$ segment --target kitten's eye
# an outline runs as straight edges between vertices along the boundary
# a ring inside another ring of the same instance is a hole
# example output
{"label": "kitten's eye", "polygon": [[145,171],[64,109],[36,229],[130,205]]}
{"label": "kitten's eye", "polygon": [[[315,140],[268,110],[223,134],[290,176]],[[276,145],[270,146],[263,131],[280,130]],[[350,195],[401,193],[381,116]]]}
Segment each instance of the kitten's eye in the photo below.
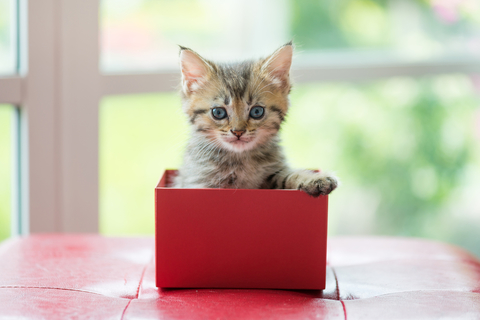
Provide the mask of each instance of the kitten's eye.
{"label": "kitten's eye", "polygon": [[227,112],[226,112],[225,108],[219,107],[212,109],[212,114],[214,118],[219,120],[223,119],[227,116]]}
{"label": "kitten's eye", "polygon": [[264,108],[260,106],[255,106],[251,109],[250,113],[250,117],[257,119],[261,118],[264,114]]}

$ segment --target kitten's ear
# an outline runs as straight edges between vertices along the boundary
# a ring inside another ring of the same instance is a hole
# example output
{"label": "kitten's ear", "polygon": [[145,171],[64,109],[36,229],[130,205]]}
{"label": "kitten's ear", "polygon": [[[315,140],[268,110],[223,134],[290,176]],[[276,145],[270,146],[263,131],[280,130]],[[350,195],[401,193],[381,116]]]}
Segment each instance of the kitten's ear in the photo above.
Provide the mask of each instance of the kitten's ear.
{"label": "kitten's ear", "polygon": [[292,61],[293,51],[293,45],[291,41],[275,51],[273,54],[266,59],[262,67],[265,71],[269,73],[273,78],[275,83],[277,83],[280,87],[285,88],[290,88],[289,75],[291,65]]}
{"label": "kitten's ear", "polygon": [[183,91],[187,94],[197,91],[202,85],[206,80],[207,76],[212,68],[212,66],[198,54],[190,49],[180,46],[180,60],[182,76],[182,85]]}

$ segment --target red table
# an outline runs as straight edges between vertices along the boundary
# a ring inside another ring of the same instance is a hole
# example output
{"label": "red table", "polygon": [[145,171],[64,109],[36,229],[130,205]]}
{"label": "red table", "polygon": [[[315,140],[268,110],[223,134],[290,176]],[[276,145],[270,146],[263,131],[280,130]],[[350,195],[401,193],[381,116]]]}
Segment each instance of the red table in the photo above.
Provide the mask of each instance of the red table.
{"label": "red table", "polygon": [[435,242],[417,239],[374,237],[329,238],[328,249],[327,288],[323,291],[212,289],[174,289],[162,290],[155,287],[153,256],[154,238],[108,238],[95,235],[35,235],[24,238],[7,240],[0,247],[0,319],[86,319],[323,319],[437,319],[442,317],[458,319],[480,319],[480,262],[466,252],[455,247]]}

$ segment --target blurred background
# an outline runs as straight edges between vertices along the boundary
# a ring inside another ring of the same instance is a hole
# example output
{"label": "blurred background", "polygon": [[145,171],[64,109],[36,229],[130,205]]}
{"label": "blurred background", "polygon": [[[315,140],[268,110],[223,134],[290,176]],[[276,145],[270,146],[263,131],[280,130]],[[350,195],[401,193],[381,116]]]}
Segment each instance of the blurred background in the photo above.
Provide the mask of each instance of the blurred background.
{"label": "blurred background", "polygon": [[[329,235],[392,235],[431,238],[460,245],[480,257],[480,128],[480,75],[466,73],[441,73],[410,76],[381,77],[355,76],[359,68],[383,62],[393,68],[405,61],[440,61],[439,68],[461,57],[478,56],[480,52],[480,2],[476,0],[271,0],[102,0],[100,7],[100,46],[99,69],[106,74],[178,70],[178,44],[189,47],[211,60],[228,61],[265,56],[292,38],[296,46],[293,71],[294,87],[291,94],[291,108],[281,135],[287,158],[293,167],[335,170],[343,185],[330,196]],[[177,83],[172,83],[170,91],[162,93],[103,97],[99,111],[100,232],[106,235],[152,235],[154,231],[154,213],[153,190],[164,169],[179,167],[188,133],[187,121],[181,111]],[[0,104],[0,240],[9,236],[10,228],[15,112],[12,106]],[[0,75],[15,71],[15,22],[9,0],[0,0]],[[305,80],[299,69],[317,66],[343,66],[342,72],[351,75],[337,81]]]}

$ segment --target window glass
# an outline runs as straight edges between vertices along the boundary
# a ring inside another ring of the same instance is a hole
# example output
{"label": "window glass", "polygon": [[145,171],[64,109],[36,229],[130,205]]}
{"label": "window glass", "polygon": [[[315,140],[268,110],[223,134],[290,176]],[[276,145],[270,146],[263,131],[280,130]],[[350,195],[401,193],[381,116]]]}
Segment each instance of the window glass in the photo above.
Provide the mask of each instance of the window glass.
{"label": "window glass", "polygon": [[15,48],[15,29],[15,9],[13,0],[0,0],[0,75],[11,74],[15,73],[16,69]]}
{"label": "window glass", "polygon": [[480,204],[478,197],[480,189],[480,101],[477,94],[480,88],[478,78],[455,74],[416,79],[410,78],[394,78],[362,84],[340,83],[297,85],[291,93],[292,106],[282,136],[288,159],[299,168],[318,168],[336,171],[343,185],[330,196],[330,234],[380,234],[429,237],[463,245],[480,256],[480,249],[475,235],[480,227]]}
{"label": "window glass", "polygon": [[400,55],[412,58],[424,58],[446,53],[463,54],[467,53],[476,54],[480,53],[480,2],[476,0],[451,1],[447,0],[341,0],[334,1],[311,0],[289,0],[290,13],[291,35],[303,50],[333,50],[337,49],[384,50],[394,51],[396,55]]}
{"label": "window glass", "polygon": [[[480,190],[480,101],[477,95],[480,85],[480,78],[458,74],[414,79],[406,77],[385,79],[361,84],[344,83],[300,84],[295,86],[291,94],[292,106],[281,134],[287,158],[294,168],[317,168],[336,171],[343,185],[330,196],[330,234],[381,234],[428,237],[459,244],[480,255],[477,233],[480,226],[480,204],[478,197]],[[153,189],[165,168],[178,168],[188,133],[187,121],[181,112],[179,95],[175,93],[168,94],[112,97],[103,100],[100,116],[100,223],[103,234],[153,233],[154,227]]]}
{"label": "window glass", "polygon": [[15,110],[12,106],[0,105],[0,242],[10,236],[11,228],[11,224],[12,206],[11,202],[12,196],[12,175],[13,167],[12,163],[13,153],[13,123]]}
{"label": "window glass", "polygon": [[178,45],[186,46],[213,60],[233,61],[239,58],[254,57],[268,54],[285,42],[293,38],[302,59],[308,59],[310,54],[323,54],[323,59],[337,60],[355,49],[349,59],[367,57],[378,59],[393,57],[404,59],[425,59],[447,55],[451,57],[468,55],[476,58],[480,53],[480,2],[476,0],[451,1],[445,0],[343,0],[330,1],[316,0],[266,0],[262,1],[246,0],[101,0],[101,69],[108,72],[139,71],[151,71],[165,68],[169,69],[177,66]]}
{"label": "window glass", "polygon": [[101,102],[100,119],[100,233],[111,235],[124,234],[137,234],[154,233],[154,189],[161,176],[166,168],[177,168],[181,162],[181,156],[186,136],[187,124],[186,119],[181,111],[179,96],[175,93],[107,97]]}
{"label": "window glass", "polygon": [[[261,2],[250,0],[175,0],[101,0],[101,69],[108,72],[129,71],[150,71],[163,68],[177,68],[179,45],[188,47],[211,59],[220,60],[230,60],[252,55],[267,54],[289,39],[286,21],[286,0],[266,0]],[[267,9],[269,14],[264,14]]]}

